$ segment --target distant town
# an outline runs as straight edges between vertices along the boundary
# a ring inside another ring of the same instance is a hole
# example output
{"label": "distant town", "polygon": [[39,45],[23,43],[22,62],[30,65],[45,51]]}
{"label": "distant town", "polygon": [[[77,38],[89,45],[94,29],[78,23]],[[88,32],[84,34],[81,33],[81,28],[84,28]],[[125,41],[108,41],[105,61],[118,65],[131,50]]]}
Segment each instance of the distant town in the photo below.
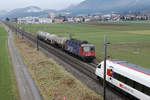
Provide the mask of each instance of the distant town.
{"label": "distant town", "polygon": [[60,14],[56,16],[55,15],[54,13],[49,13],[47,17],[34,17],[30,16],[30,17],[17,18],[13,18],[11,19],[7,18],[7,20],[11,20],[9,21],[14,22],[20,24],[35,24],[50,23],[76,23],[91,22],[106,21],[130,21],[145,20],[150,20],[150,13],[149,15],[145,15],[129,14],[124,15],[116,14],[112,14],[96,15],[82,15],[70,17],[68,16],[63,16]]}

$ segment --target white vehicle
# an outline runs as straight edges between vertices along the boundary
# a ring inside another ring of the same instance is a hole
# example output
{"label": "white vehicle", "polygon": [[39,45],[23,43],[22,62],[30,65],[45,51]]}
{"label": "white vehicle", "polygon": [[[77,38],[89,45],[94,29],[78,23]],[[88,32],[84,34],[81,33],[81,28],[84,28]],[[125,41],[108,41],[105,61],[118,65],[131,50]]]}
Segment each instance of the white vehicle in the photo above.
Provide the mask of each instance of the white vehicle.
{"label": "white vehicle", "polygon": [[[125,61],[115,60],[107,60],[106,63],[106,78],[107,82],[108,82],[116,87],[120,89],[126,93],[127,93],[133,96],[138,99],[143,100],[150,100],[150,69],[148,69],[132,64]],[[98,77],[103,79],[104,73],[104,61],[102,61],[97,67],[95,73]]]}

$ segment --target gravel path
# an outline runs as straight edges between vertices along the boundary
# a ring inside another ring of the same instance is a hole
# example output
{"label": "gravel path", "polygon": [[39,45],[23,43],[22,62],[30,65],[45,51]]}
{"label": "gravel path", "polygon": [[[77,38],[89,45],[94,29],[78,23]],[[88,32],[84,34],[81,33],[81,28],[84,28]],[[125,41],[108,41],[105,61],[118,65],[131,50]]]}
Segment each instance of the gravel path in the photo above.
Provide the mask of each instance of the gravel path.
{"label": "gravel path", "polygon": [[[8,41],[8,45],[12,61],[14,69],[15,77],[16,75],[17,86],[19,91],[20,99],[23,100],[42,100],[42,98],[39,92],[34,83],[34,82],[31,77],[26,67],[19,54],[17,51],[17,50],[13,41],[14,37],[13,39],[13,35],[12,32],[9,32]],[[6,26],[5,28],[8,30]]]}

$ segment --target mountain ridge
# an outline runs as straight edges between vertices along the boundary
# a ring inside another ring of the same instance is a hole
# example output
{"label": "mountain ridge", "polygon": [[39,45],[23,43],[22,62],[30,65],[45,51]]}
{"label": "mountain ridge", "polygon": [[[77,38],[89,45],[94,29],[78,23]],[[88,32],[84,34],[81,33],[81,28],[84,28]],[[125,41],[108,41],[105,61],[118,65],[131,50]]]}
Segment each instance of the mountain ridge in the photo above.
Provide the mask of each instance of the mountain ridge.
{"label": "mountain ridge", "polygon": [[120,13],[127,12],[145,11],[148,9],[149,12],[150,8],[150,0],[86,0],[80,3],[80,4],[76,6],[71,9],[67,9],[66,11],[68,11],[72,13],[74,15],[81,13],[79,12],[86,14],[102,13],[109,13],[116,12]]}
{"label": "mountain ridge", "polygon": [[23,8],[18,8],[6,13],[6,12],[2,14],[0,12],[0,18],[4,18],[9,17],[9,18],[24,17],[31,16],[35,17],[40,16],[44,16],[44,17],[48,15],[48,13],[52,12],[56,14],[60,14],[60,13],[64,15],[71,16],[81,15],[86,14],[86,15],[91,14],[102,14],[121,13],[119,14],[126,13],[132,13],[137,12],[146,13],[150,13],[150,0],[86,0],[76,5],[70,6],[66,9],[57,11],[52,9],[50,9],[44,10],[39,7],[35,6],[30,6]]}

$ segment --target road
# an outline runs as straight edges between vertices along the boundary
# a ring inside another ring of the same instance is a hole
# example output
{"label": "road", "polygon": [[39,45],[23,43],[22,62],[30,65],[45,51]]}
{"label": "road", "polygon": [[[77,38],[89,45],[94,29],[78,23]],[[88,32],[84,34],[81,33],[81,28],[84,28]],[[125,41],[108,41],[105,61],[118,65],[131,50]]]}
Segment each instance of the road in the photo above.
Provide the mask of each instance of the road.
{"label": "road", "polygon": [[[10,53],[11,59],[12,59],[13,67],[17,83],[18,91],[19,89],[20,100],[42,100],[42,96],[41,96],[39,91],[36,86],[29,73],[26,66],[25,65],[16,48],[13,39],[14,41],[13,33],[9,31],[8,41],[8,45]],[[8,29],[5,25],[5,29],[8,30]]]}

